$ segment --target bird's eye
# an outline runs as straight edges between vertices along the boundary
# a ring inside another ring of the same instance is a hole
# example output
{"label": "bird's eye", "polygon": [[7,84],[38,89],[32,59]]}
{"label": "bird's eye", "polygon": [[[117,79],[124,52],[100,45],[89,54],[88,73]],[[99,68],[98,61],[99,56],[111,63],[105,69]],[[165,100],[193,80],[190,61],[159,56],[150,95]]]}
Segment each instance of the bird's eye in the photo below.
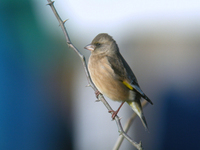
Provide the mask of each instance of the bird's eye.
{"label": "bird's eye", "polygon": [[100,46],[101,44],[100,43],[96,43],[96,46]]}

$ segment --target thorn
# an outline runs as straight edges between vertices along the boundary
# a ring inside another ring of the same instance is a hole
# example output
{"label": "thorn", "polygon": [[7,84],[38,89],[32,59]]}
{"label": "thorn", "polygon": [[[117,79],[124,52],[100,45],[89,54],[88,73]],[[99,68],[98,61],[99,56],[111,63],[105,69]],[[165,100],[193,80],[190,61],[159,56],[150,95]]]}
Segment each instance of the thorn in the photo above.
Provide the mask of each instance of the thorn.
{"label": "thorn", "polygon": [[96,101],[95,99],[95,102],[99,102],[101,101],[97,99]]}
{"label": "thorn", "polygon": [[89,84],[84,87],[91,87],[91,85]]}
{"label": "thorn", "polygon": [[70,19],[67,19],[63,21],[63,24],[67,21]]}
{"label": "thorn", "polygon": [[45,5],[54,5],[52,4],[56,1],[52,1],[47,4]]}
{"label": "thorn", "polygon": [[124,117],[119,117],[119,121],[120,120]]}
{"label": "thorn", "polygon": [[[64,26],[64,23],[68,20],[70,19],[65,19],[67,20],[62,21],[62,22]],[[59,26],[61,26],[60,23]]]}

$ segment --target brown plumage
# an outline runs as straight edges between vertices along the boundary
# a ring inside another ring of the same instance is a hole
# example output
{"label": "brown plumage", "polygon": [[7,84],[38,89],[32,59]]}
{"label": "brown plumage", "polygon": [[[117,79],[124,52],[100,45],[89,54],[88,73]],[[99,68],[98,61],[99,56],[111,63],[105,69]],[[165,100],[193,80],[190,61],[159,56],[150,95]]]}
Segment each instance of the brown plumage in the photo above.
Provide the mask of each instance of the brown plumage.
{"label": "brown plumage", "polygon": [[[109,35],[105,33],[101,33],[94,38],[91,44],[87,45],[85,48],[91,51],[91,53],[88,64],[88,67],[92,81],[100,92],[108,97],[114,101],[127,102],[141,119],[142,122],[146,129],[148,128],[147,125],[145,118],[143,114],[140,99],[141,101],[141,97],[143,98],[152,104],[153,104],[149,98],[144,94],[140,88],[136,78],[131,69],[122,56],[119,51],[119,49],[116,43],[113,38]],[[114,115],[113,118],[117,114],[118,110]]]}

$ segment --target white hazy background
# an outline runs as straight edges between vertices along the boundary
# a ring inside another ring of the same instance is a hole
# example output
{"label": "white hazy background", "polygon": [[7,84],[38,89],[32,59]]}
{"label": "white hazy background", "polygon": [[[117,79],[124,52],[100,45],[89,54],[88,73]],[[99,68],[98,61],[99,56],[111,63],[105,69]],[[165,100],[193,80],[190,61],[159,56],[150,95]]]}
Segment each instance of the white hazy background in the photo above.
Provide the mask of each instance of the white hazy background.
{"label": "white hazy background", "polygon": [[[122,54],[125,58],[133,70],[137,78],[142,89],[150,98],[154,102],[153,106],[149,105],[144,110],[150,132],[145,132],[140,120],[137,118],[128,134],[137,142],[142,141],[144,149],[151,149],[158,150],[162,148],[163,136],[165,128],[163,113],[164,106],[162,96],[163,93],[172,86],[182,91],[188,91],[188,86],[190,88],[199,83],[200,69],[199,65],[200,61],[199,59],[200,53],[199,49],[200,37],[200,1],[196,0],[166,0],[168,1],[148,0],[87,0],[83,1],[79,0],[56,0],[54,4],[62,19],[69,19],[66,24],[66,27],[73,43],[88,59],[89,55],[89,51],[84,50],[83,47],[91,42],[96,35],[103,32],[111,35],[117,42]],[[104,150],[112,148],[119,135],[115,122],[111,121],[111,117],[101,102],[97,103],[93,90],[85,87],[87,83],[81,62],[79,60],[80,67],[76,69],[76,76],[74,77],[73,96],[73,106],[74,122],[75,126],[74,131],[74,145],[76,150]],[[39,0],[34,0],[33,3],[39,22],[52,37],[57,31],[63,36],[60,28],[58,28],[58,23],[49,7],[43,7],[48,2]],[[123,123],[131,116],[132,111],[125,103],[119,114]],[[121,149],[134,149],[125,139]],[[113,109],[117,109],[121,103],[113,102],[107,98]],[[179,101],[183,108],[187,108],[187,102]]]}

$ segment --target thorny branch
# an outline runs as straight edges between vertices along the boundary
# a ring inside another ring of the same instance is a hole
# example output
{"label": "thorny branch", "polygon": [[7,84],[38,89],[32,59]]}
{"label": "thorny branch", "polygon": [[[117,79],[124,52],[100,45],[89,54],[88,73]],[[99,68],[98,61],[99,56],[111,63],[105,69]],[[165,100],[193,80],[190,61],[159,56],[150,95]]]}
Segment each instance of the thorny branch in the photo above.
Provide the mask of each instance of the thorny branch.
{"label": "thorny branch", "polygon": [[[89,85],[90,86],[91,86],[94,91],[97,91],[97,89],[93,83],[90,77],[86,63],[84,55],[82,55],[78,49],[71,43],[68,33],[64,25],[64,24],[67,20],[62,21],[62,20],[56,10],[54,6],[54,1],[48,0],[48,4],[51,8],[59,23],[65,36],[68,46],[72,48],[79,56],[81,58],[82,62],[85,72]],[[123,138],[125,138],[133,145],[139,150],[142,150],[142,144],[141,142],[139,143],[133,141],[126,133],[123,129],[122,125],[121,124],[120,119],[117,115],[115,118],[115,119],[118,129],[118,131]],[[98,97],[98,101],[99,99],[105,106],[108,110],[112,112],[112,108],[111,107],[105,99],[101,93]],[[119,148],[119,147],[121,144],[117,147]]]}
{"label": "thorny branch", "polygon": [[[124,131],[127,133],[133,121],[136,117],[137,116],[136,113],[133,113],[132,115],[127,122],[124,127]],[[117,140],[113,148],[113,150],[118,150],[120,147],[124,139],[124,138],[125,137],[120,135]],[[142,103],[142,107],[144,107],[149,103],[147,101],[143,101]]]}

